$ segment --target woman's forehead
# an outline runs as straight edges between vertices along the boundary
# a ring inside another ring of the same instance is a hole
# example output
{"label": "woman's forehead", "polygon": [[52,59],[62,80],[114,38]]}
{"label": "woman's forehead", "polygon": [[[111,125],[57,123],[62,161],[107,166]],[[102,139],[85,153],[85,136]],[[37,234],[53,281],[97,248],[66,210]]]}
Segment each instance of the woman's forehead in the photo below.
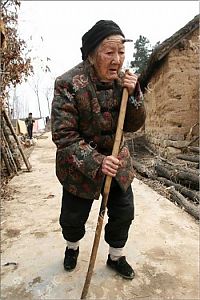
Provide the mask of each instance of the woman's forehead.
{"label": "woman's forehead", "polygon": [[99,46],[99,50],[104,50],[114,48],[120,49],[124,49],[125,47],[123,41],[123,37],[122,37],[118,35],[116,36],[112,36],[105,39],[101,42]]}
{"label": "woman's forehead", "polygon": [[103,45],[114,43],[123,45],[124,44],[123,40],[124,42],[124,38],[120,35],[114,35],[110,36],[104,39],[101,43]]}

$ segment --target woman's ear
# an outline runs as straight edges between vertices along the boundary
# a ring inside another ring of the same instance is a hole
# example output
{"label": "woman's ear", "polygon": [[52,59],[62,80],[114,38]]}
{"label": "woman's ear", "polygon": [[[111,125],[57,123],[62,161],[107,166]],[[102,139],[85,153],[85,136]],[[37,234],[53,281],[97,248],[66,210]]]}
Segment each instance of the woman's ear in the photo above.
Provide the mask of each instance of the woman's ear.
{"label": "woman's ear", "polygon": [[95,61],[95,59],[94,52],[93,54],[89,54],[88,57],[89,62],[93,65],[94,65]]}

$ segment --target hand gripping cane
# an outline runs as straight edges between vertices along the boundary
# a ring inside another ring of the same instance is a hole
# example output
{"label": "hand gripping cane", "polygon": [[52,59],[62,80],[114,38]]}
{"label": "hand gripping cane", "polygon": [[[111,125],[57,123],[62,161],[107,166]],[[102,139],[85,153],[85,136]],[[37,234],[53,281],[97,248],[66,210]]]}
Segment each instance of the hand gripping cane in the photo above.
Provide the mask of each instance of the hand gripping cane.
{"label": "hand gripping cane", "polygon": [[[112,180],[112,177],[107,175],[106,177],[101,206],[99,212],[98,220],[95,233],[95,236],[92,249],[89,265],[84,285],[82,292],[81,299],[85,299],[86,298],[90,283],[93,271],[97,253],[103,222],[104,217],[108,199],[111,184]],[[120,145],[123,131],[124,122],[126,111],[128,97],[128,93],[127,88],[124,88],[123,91],[122,99],[120,109],[118,120],[117,128],[112,153],[113,156],[117,157],[119,150]]]}

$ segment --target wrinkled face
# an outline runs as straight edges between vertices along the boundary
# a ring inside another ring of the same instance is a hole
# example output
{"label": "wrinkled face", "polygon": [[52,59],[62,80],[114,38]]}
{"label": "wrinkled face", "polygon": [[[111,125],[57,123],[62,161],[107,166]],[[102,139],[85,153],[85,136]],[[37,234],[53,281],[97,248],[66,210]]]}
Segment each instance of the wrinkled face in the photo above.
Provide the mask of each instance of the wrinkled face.
{"label": "wrinkled face", "polygon": [[123,37],[119,35],[113,35],[103,40],[91,56],[91,59],[90,59],[93,64],[99,78],[102,81],[110,82],[118,78],[118,74],[123,64],[125,57],[125,48],[123,42]]}

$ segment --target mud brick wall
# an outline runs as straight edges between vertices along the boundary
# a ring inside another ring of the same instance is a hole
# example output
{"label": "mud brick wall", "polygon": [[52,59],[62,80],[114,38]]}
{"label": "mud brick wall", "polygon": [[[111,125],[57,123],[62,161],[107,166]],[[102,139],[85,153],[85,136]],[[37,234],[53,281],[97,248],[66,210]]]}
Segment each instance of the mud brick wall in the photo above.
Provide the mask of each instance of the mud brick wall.
{"label": "mud brick wall", "polygon": [[[199,122],[199,55],[198,30],[196,30],[169,52],[169,53],[164,59],[162,64],[155,72],[148,85],[148,89],[144,96],[147,113],[147,117],[145,125],[145,132],[149,142],[153,147],[163,154],[167,155],[167,152],[178,152],[179,150],[170,146],[168,141],[186,141],[191,128],[194,124]],[[198,126],[195,126],[192,132],[192,136],[197,136],[199,131]]]}

